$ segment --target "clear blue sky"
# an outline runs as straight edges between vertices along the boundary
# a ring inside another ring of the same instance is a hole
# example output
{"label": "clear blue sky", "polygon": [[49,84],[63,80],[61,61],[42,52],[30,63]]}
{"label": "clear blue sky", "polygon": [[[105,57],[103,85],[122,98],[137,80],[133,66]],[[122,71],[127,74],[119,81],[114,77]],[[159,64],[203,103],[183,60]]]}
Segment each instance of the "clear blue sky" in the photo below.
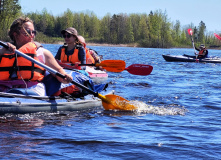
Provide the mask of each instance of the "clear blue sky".
{"label": "clear blue sky", "polygon": [[174,22],[178,19],[183,27],[184,26],[192,23],[196,26],[198,26],[201,20],[206,24],[207,30],[213,32],[221,33],[221,26],[220,22],[221,20],[220,15],[221,0],[19,0],[22,8],[22,12],[26,13],[29,12],[37,12],[35,11],[41,12],[43,8],[46,8],[48,12],[56,16],[63,14],[68,8],[74,12],[79,12],[92,11],[96,14],[98,18],[102,18],[104,16],[108,13],[112,14],[125,13],[129,14],[132,13],[145,13],[149,14],[151,10],[154,11],[161,9],[163,13],[166,10],[170,22]]}

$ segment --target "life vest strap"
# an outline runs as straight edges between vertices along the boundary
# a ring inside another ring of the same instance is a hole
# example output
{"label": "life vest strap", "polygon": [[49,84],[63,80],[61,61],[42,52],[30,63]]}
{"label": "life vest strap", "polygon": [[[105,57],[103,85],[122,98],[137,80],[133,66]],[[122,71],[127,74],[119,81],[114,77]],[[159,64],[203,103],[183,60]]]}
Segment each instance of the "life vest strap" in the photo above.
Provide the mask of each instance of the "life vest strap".
{"label": "life vest strap", "polygon": [[13,70],[13,67],[0,67],[0,71],[9,71]]}
{"label": "life vest strap", "polygon": [[15,57],[17,55],[15,54],[4,54],[0,56],[3,57],[11,59]]}
{"label": "life vest strap", "polygon": [[33,70],[33,71],[37,72],[43,75],[44,75],[45,72],[46,71],[39,68],[30,66],[19,66],[18,69],[18,71],[31,71],[32,68]]}

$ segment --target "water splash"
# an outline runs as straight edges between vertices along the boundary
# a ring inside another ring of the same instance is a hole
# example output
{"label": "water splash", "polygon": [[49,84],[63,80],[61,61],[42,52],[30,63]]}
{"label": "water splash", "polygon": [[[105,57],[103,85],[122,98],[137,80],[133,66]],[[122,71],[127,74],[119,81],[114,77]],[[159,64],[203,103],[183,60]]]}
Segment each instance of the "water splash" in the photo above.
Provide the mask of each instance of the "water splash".
{"label": "water splash", "polygon": [[134,100],[135,101],[130,101],[130,105],[131,104],[137,107],[137,109],[133,111],[139,114],[140,113],[147,113],[159,115],[182,115],[184,116],[187,111],[188,113],[188,110],[183,107],[177,106],[157,106],[149,105],[143,102]]}

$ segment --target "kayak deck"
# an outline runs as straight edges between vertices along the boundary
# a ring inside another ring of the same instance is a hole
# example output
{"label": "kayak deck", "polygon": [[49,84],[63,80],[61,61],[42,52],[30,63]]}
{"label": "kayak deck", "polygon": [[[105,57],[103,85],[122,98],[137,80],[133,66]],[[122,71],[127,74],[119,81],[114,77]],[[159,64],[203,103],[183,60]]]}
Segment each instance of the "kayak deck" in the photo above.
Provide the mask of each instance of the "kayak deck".
{"label": "kayak deck", "polygon": [[96,70],[93,66],[93,69],[92,67],[88,67],[87,65],[86,70],[88,72],[89,76],[95,84],[100,84],[105,82],[105,80],[106,82],[108,78],[108,74],[104,71],[100,70]]}
{"label": "kayak deck", "polygon": [[214,57],[202,58],[196,59],[196,56],[184,55],[186,54],[182,55],[171,55],[167,54],[169,55],[162,55],[165,60],[169,62],[195,62],[210,63],[221,63],[221,58],[219,57]]}
{"label": "kayak deck", "polygon": [[[104,70],[96,69],[96,67],[86,66],[85,65],[85,70],[88,74],[88,75],[92,80],[95,84],[99,84],[103,83],[108,79],[108,75]],[[69,70],[73,70],[78,71],[75,67],[70,64],[72,63],[63,63],[59,62],[60,65],[64,68]]]}
{"label": "kayak deck", "polygon": [[[70,97],[63,98],[59,97],[50,97],[46,96],[42,97],[40,96],[28,96],[20,94],[16,94],[0,92],[0,114],[11,113],[26,113],[43,112],[47,112],[68,111],[79,111],[91,109],[99,107],[103,106],[102,105],[102,103],[100,99],[96,98],[91,95],[86,96],[82,99],[78,98],[74,99]],[[114,91],[113,91],[109,94],[113,94]]]}

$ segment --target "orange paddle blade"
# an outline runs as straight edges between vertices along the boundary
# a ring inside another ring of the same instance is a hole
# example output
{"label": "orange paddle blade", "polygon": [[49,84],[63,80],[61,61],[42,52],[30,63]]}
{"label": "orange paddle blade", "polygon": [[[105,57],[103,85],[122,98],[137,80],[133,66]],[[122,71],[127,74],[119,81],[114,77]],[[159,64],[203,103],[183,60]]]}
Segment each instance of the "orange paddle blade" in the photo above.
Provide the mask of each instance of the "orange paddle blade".
{"label": "orange paddle blade", "polygon": [[135,110],[138,108],[131,104],[130,103],[130,102],[122,97],[115,95],[109,95],[103,96],[99,94],[98,93],[98,97],[102,99],[102,104],[105,110],[125,110],[129,111],[130,109],[130,111]]}
{"label": "orange paddle blade", "polygon": [[110,72],[122,72],[125,68],[126,64],[125,61],[121,60],[105,60],[100,63],[95,64],[96,67],[101,66],[105,69]]}

